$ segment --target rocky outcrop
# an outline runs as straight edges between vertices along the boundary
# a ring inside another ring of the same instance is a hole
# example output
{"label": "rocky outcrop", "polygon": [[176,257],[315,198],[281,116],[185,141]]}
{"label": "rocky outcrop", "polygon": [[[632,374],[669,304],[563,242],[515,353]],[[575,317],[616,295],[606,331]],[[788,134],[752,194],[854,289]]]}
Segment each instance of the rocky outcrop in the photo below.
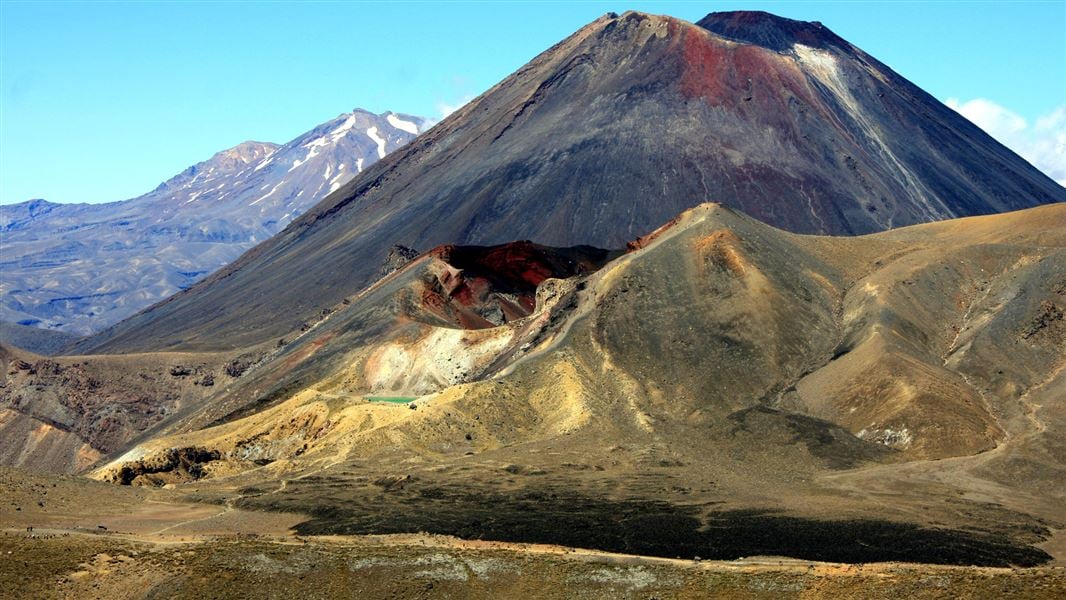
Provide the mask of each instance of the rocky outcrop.
{"label": "rocky outcrop", "polygon": [[382,264],[379,274],[382,278],[398,270],[419,255],[418,251],[412,248],[397,244],[391,247]]}
{"label": "rocky outcrop", "polygon": [[221,454],[217,451],[199,447],[187,447],[183,448],[170,448],[141,459],[123,463],[121,467],[108,475],[104,480],[123,485],[145,485],[160,486],[165,484],[196,480],[204,475],[204,464],[221,459]]}

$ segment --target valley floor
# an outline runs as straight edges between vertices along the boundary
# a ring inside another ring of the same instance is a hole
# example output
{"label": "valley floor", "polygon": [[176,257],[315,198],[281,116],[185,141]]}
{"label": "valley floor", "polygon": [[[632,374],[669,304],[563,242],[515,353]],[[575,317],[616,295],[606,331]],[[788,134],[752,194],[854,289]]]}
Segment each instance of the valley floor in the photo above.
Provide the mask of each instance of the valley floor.
{"label": "valley floor", "polygon": [[457,598],[818,598],[841,597],[898,598],[1057,598],[1066,593],[1066,568],[1055,566],[1022,569],[934,566],[890,562],[854,565],[754,556],[731,561],[700,561],[636,556],[547,545],[462,540],[454,537],[424,534],[368,536],[299,536],[291,528],[308,517],[300,514],[249,511],[233,507],[233,500],[219,505],[189,503],[174,490],[119,487],[69,476],[40,475],[0,468],[0,589],[4,598]]}
{"label": "valley floor", "polygon": [[688,561],[612,554],[558,547],[468,542],[442,536],[416,535],[306,538],[244,535],[168,537],[38,530],[31,536],[23,531],[6,530],[0,537],[0,550],[5,566],[0,571],[0,586],[10,598],[395,598],[820,598],[841,597],[896,598],[1060,598],[1066,591],[1066,570],[1060,568],[1006,569],[885,563],[848,565],[763,557],[733,561]]}

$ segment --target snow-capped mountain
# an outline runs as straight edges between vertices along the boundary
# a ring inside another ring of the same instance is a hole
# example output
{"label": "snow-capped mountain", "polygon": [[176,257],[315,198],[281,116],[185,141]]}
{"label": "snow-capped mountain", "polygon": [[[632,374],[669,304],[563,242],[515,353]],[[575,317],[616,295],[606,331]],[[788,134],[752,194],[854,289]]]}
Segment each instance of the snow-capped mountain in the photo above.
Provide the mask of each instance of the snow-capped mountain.
{"label": "snow-capped mountain", "polygon": [[249,141],[223,151],[173,177],[145,195],[126,201],[102,204],[56,204],[39,199],[0,208],[0,320],[84,335],[113,323],[184,288],[235,258],[253,245],[272,236],[308,208],[355,177],[368,166],[417,136],[427,122],[421,118],[390,112],[377,115],[359,108],[320,125],[284,145]]}

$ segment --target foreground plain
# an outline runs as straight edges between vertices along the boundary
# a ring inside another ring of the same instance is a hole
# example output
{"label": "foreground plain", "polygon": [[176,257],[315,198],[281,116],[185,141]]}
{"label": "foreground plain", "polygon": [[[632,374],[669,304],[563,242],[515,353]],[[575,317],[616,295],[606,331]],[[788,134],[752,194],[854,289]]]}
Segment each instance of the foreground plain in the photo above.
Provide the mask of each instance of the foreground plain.
{"label": "foreground plain", "polygon": [[235,508],[189,504],[172,490],[116,487],[74,477],[35,474],[0,467],[0,589],[4,598],[285,598],[720,598],[1059,598],[1066,592],[1066,569],[1054,566],[1023,569],[936,566],[900,563],[851,565],[758,556],[732,561],[702,561],[633,556],[560,546],[470,541],[428,534],[304,537],[285,530],[304,515],[245,512]]}

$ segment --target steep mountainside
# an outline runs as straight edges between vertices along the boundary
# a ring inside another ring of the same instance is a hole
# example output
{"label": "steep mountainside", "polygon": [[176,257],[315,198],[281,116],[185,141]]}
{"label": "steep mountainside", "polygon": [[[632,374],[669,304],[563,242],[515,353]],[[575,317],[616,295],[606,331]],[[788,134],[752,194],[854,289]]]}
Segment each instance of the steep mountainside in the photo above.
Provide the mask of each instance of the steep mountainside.
{"label": "steep mountainside", "polygon": [[103,328],[190,285],[234,259],[251,246],[270,237],[319,200],[340,187],[372,163],[414,138],[424,123],[422,119],[394,113],[374,114],[358,109],[323,124],[282,146],[248,141],[194,165],[147,194],[131,200],[106,204],[57,204],[40,200],[0,207],[3,252],[0,261],[0,320],[82,335]]}
{"label": "steep mountainside", "polygon": [[696,25],[668,17],[629,13],[600,18],[548,50],[409,145],[337,191],[282,232],[207,281],[77,346],[82,351],[234,348],[275,338],[373,281],[394,244],[423,250],[441,244],[496,244],[522,238],[553,246],[617,247],[694,205],[709,200],[740,209],[759,220],[796,232],[858,234],[926,221],[1016,209],[1066,199],[1066,191],[952,110],[822,26],[756,13],[714,13]]}

